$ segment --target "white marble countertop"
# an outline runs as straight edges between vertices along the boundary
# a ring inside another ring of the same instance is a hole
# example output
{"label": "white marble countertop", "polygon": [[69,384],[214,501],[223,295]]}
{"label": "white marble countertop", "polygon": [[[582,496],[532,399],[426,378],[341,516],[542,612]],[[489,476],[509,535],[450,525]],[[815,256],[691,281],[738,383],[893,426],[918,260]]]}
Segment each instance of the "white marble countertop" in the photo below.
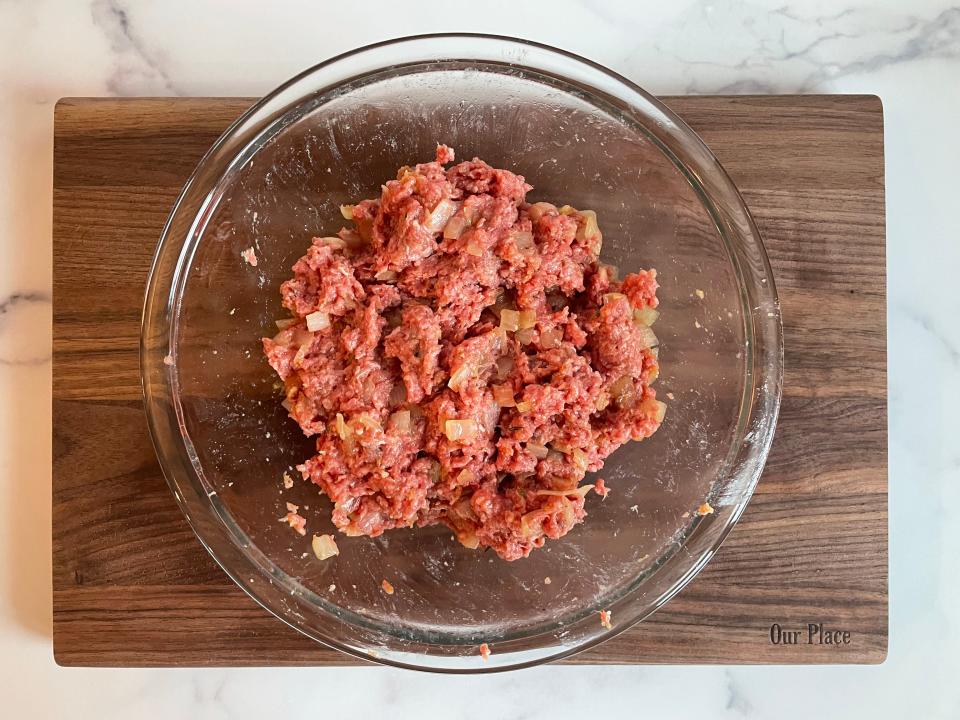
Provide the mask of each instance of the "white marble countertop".
{"label": "white marble countertop", "polygon": [[[671,2],[599,0],[525,2],[490,0],[482,12],[426,1],[375,14],[371,3],[218,1],[0,0],[0,243],[6,259],[0,271],[0,437],[0,659],[0,672],[7,681],[0,702],[4,717],[262,718],[269,712],[305,712],[307,717],[365,718],[386,704],[400,716],[463,718],[610,717],[903,718],[960,718],[960,525],[956,511],[960,486],[960,298],[956,276],[960,263],[960,215],[957,197],[960,162],[960,9],[945,0],[772,0],[675,0]],[[890,428],[891,632],[888,662],[878,667],[550,667],[491,677],[447,678],[385,669],[97,670],[56,668],[50,646],[50,357],[52,112],[55,101],[65,95],[258,95],[321,59],[362,44],[401,35],[454,30],[522,35],[583,54],[624,74],[655,93],[790,92],[875,93],[885,105],[888,231]]]}

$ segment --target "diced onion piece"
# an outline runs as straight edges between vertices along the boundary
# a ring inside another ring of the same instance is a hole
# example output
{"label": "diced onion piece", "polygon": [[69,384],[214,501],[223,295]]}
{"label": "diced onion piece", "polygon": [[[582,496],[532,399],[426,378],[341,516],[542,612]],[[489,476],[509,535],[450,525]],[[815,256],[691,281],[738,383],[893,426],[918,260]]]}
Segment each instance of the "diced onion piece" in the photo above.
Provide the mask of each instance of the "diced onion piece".
{"label": "diced onion piece", "polygon": [[628,375],[624,375],[617,379],[610,387],[610,394],[620,407],[631,407],[635,401],[635,389],[632,378]]}
{"label": "diced onion piece", "polygon": [[[313,347],[313,335],[307,331],[297,327],[294,332],[298,335],[294,339],[294,343],[297,347],[297,353],[290,362],[296,368],[303,367],[303,362],[307,357]],[[307,336],[306,339],[299,337],[301,333]]]}
{"label": "diced onion piece", "polygon": [[475,257],[481,257],[483,254],[483,248],[472,240],[465,245],[464,251],[468,254]]}
{"label": "diced onion piece", "polygon": [[338,237],[325,237],[321,239],[323,244],[335,250],[341,250],[345,248],[347,244],[344,240]]}
{"label": "diced onion piece", "polygon": [[391,414],[388,421],[395,430],[401,433],[409,433],[411,428],[411,415],[409,410],[400,410]]}
{"label": "diced onion piece", "polygon": [[339,549],[332,535],[327,534],[322,535],[314,535],[311,543],[312,549],[317,559],[322,561],[339,554]]}
{"label": "diced onion piece", "polygon": [[582,221],[579,225],[576,235],[577,241],[587,244],[591,252],[595,255],[599,255],[601,247],[602,237],[597,222],[596,213],[591,210],[582,210],[578,214]]}
{"label": "diced onion piece", "polygon": [[571,454],[574,464],[581,472],[585,472],[589,463],[586,454],[579,448],[574,448]]}
{"label": "diced onion piece", "polygon": [[463,364],[456,369],[451,376],[448,382],[448,387],[458,392],[467,380],[469,380],[473,375],[473,369],[468,364]]}
{"label": "diced onion piece", "polygon": [[659,423],[663,421],[665,417],[667,406],[664,402],[660,401],[656,401],[656,406],[653,417],[654,417],[655,421]]}
{"label": "diced onion piece", "polygon": [[458,541],[464,546],[469,549],[477,549],[479,546],[479,540],[474,532],[462,532],[457,534]]}
{"label": "diced onion piece", "polygon": [[649,327],[655,323],[659,316],[659,312],[651,307],[646,306],[642,308],[633,310],[633,320],[636,324]]}
{"label": "diced onion piece", "polygon": [[477,203],[464,203],[462,206],[464,216],[469,224],[474,224],[480,216],[480,209]]}
{"label": "diced onion piece", "polygon": [[514,407],[516,404],[512,388],[509,384],[495,385],[497,384],[491,386],[493,397],[498,406],[503,407]]}
{"label": "diced onion piece", "polygon": [[340,205],[340,211],[343,218],[349,220],[353,220],[353,210],[354,206],[349,204]]}
{"label": "diced onion piece", "polygon": [[507,332],[516,332],[519,328],[519,311],[503,308],[500,313],[500,328]]}
{"label": "diced onion piece", "polygon": [[[489,337],[491,344],[490,349],[492,353],[501,353],[507,340],[507,335],[501,328],[497,327],[489,331],[485,335]],[[481,364],[482,368],[486,370],[490,369],[493,365],[495,361],[491,361],[489,358],[485,358]]]}
{"label": "diced onion piece", "polygon": [[460,215],[459,216],[455,215],[449,220],[444,228],[443,235],[444,239],[458,239],[470,224],[464,216]]}
{"label": "diced onion piece", "polygon": [[378,432],[382,430],[381,424],[377,418],[367,413],[361,413],[356,418],[356,422],[364,427],[358,429],[357,434],[362,434],[363,429],[369,430],[374,432]]}
{"label": "diced onion piece", "polygon": [[535,222],[540,219],[543,215],[557,212],[556,206],[550,203],[544,202],[538,202],[533,204],[527,209],[529,217]]}
{"label": "diced onion piece", "polygon": [[521,401],[516,404],[516,408],[518,412],[522,413],[526,413],[532,409],[532,403],[525,401]]}
{"label": "diced onion piece", "polygon": [[475,437],[479,429],[475,420],[467,418],[468,419],[451,419],[446,421],[444,427],[444,432],[449,441],[455,441],[469,442]]}
{"label": "diced onion piece", "polygon": [[360,498],[354,496],[335,504],[336,509],[341,510],[345,513],[350,514],[360,505]]}
{"label": "diced onion piece", "polygon": [[335,419],[335,428],[338,435],[341,440],[346,440],[352,433],[349,427],[346,423],[342,414],[337,412]]}
{"label": "diced onion piece", "polygon": [[557,210],[562,215],[572,215],[578,212],[576,209],[569,205],[563,205]]}
{"label": "diced onion piece", "polygon": [[444,229],[449,220],[455,215],[458,209],[458,204],[448,199],[442,199],[434,209],[427,214],[424,224],[425,228],[432,232],[439,232]]}
{"label": "diced onion piece", "polygon": [[540,343],[542,348],[548,350],[553,349],[559,346],[563,337],[563,333],[560,329],[551,328],[540,331]]}
{"label": "diced onion piece", "polygon": [[603,411],[610,404],[611,398],[610,394],[605,391],[601,391],[596,401],[595,406],[598,411]]}
{"label": "diced onion piece", "polygon": [[512,230],[510,234],[519,250],[528,250],[535,247],[534,237],[531,231]]}
{"label": "diced onion piece", "polygon": [[475,473],[467,468],[463,468],[457,476],[456,481],[458,485],[469,485],[473,483],[476,479]]}
{"label": "diced onion piece", "polygon": [[429,469],[428,467],[427,475],[428,479],[433,483],[439,482],[441,467],[439,462],[435,460],[430,460]]}
{"label": "diced onion piece", "polygon": [[286,319],[279,319],[275,321],[275,323],[278,329],[283,330],[297,323],[299,321],[295,318],[288,318]]}
{"label": "diced onion piece", "polygon": [[627,296],[622,293],[615,292],[605,294],[602,299],[604,304],[610,302],[623,300],[627,300]]}
{"label": "diced onion piece", "polygon": [[518,319],[518,325],[521,330],[534,327],[536,323],[536,312],[533,310],[523,310],[519,312]]}
{"label": "diced onion piece", "polygon": [[658,339],[652,328],[645,325],[637,326],[639,338],[639,344],[642,349],[646,349],[658,346]]}
{"label": "diced onion piece", "polygon": [[307,315],[306,318],[307,329],[312,332],[324,330],[330,327],[330,319],[328,314],[320,311],[316,311]]}
{"label": "diced onion piece", "polygon": [[518,331],[515,335],[516,340],[522,345],[528,345],[533,341],[535,330],[532,328],[526,328]]}
{"label": "diced onion piece", "polygon": [[570,447],[564,443],[553,441],[550,446],[555,450],[561,453],[570,453]]}
{"label": "diced onion piece", "polygon": [[537,510],[527,513],[521,516],[520,529],[522,536],[529,539],[542,534],[542,521],[544,518],[544,512]]}
{"label": "diced onion piece", "polygon": [[547,457],[548,453],[548,448],[544,445],[531,442],[526,442],[526,449],[530,454],[539,459],[543,459]]}
{"label": "diced onion piece", "polygon": [[378,281],[388,283],[392,283],[396,282],[398,276],[396,272],[388,269],[385,269],[380,271],[375,274],[374,279]]}

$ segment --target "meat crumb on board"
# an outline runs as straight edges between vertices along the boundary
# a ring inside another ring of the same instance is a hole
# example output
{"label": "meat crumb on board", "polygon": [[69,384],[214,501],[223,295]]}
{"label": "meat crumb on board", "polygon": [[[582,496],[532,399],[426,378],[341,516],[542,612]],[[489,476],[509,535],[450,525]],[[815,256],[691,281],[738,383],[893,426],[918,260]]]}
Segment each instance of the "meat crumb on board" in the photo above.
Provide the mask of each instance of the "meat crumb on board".
{"label": "meat crumb on board", "polygon": [[388,595],[393,595],[395,591],[394,586],[388,581],[385,578],[381,583],[382,590]]}
{"label": "meat crumb on board", "polygon": [[552,581],[550,577],[548,576],[544,578],[544,584],[549,585],[553,582]]}
{"label": "meat crumb on board", "polygon": [[294,486],[294,482],[287,472],[284,472],[282,477],[283,479],[283,485],[285,489],[290,489]]}
{"label": "meat crumb on board", "polygon": [[254,249],[252,246],[242,251],[240,255],[245,262],[252,267],[257,267],[258,263],[258,259]]}
{"label": "meat crumb on board", "polygon": [[600,618],[600,625],[609,630],[612,629],[612,625],[611,621],[612,617],[612,612],[608,610],[601,610],[599,614]]}
{"label": "meat crumb on board", "polygon": [[598,478],[594,486],[594,490],[596,494],[602,498],[606,498],[610,491],[606,486],[605,482],[602,478]]}
{"label": "meat crumb on board", "polygon": [[491,653],[490,646],[486,643],[482,643],[479,647],[479,653],[482,659],[485,661],[490,657]]}
{"label": "meat crumb on board", "polygon": [[703,516],[714,513],[715,511],[713,507],[707,502],[704,502],[697,510],[698,515]]}

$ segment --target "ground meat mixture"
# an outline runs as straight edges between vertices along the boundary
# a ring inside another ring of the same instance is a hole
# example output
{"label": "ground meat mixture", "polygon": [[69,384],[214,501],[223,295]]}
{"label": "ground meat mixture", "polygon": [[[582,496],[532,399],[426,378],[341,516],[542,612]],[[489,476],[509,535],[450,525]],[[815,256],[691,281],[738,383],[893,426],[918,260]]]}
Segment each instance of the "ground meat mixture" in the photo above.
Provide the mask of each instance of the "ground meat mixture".
{"label": "ground meat mixture", "polygon": [[297,469],[334,501],[333,521],[344,534],[377,536],[389,529],[447,524],[466,547],[491,547],[506,561],[525,557],[549,538],[560,538],[585,517],[585,472],[601,470],[604,459],[625,442],[647,438],[660,426],[666,408],[651,387],[658,374],[657,340],[650,327],[657,318],[656,271],[641,271],[618,280],[615,268],[600,263],[601,235],[594,212],[524,199],[531,188],[522,177],[477,159],[453,165],[454,151],[440,145],[436,161],[403,168],[383,188],[380,197],[341,208],[350,224],[335,237],[316,238],[281,289],[283,304],[293,315],[274,338],[262,340],[268,360],[286,385],[284,406],[306,435],[316,437],[316,454]]}

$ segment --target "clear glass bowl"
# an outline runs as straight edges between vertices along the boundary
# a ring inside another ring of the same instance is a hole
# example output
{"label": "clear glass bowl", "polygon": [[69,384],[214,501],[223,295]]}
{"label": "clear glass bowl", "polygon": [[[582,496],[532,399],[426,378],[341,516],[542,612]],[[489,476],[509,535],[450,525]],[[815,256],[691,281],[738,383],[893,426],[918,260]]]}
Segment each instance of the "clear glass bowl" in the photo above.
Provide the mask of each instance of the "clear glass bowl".
{"label": "clear glass bowl", "polygon": [[[774,283],[759,234],[736,189],[706,146],[676,115],[632,83],[596,64],[550,47],[497,36],[446,35],[409,38],[367,47],[320,64],[277,89],[247,111],[211,149],[183,189],[160,239],[146,293],[141,346],[142,376],[150,428],[166,478],[201,542],[236,583],[277,617],[314,639],[367,659],[411,668],[474,672],[520,667],[566,656],[623,631],[667,602],[705,565],[745,508],[767,457],[778,411],[782,376],[781,324]],[[285,316],[277,289],[314,235],[332,235],[342,224],[338,205],[374,195],[399,166],[432,159],[438,141],[453,146],[461,159],[476,156],[523,174],[534,187],[530,197],[596,210],[604,236],[603,259],[626,271],[655,267],[661,284],[659,395],[670,404],[665,423],[652,439],[627,445],[610,457],[602,474],[613,491],[605,500],[589,495],[585,522],[527,559],[507,564],[494,554],[464,549],[442,528],[390,532],[379,538],[340,538],[340,556],[319,563],[310,550],[311,534],[332,531],[329,502],[292,472],[297,485],[282,493],[281,476],[312,454],[312,444],[286,416],[274,374],[261,355],[260,337],[275,334],[274,319]],[[310,531],[303,539],[281,522],[287,500],[300,505]],[[239,254],[250,245],[257,249],[258,267],[248,267]],[[613,630],[600,626],[598,610],[612,610]],[[701,518],[695,510],[706,499],[717,511]],[[483,641],[493,650],[487,662],[477,652]],[[393,596],[381,591],[383,578],[397,587]]]}

